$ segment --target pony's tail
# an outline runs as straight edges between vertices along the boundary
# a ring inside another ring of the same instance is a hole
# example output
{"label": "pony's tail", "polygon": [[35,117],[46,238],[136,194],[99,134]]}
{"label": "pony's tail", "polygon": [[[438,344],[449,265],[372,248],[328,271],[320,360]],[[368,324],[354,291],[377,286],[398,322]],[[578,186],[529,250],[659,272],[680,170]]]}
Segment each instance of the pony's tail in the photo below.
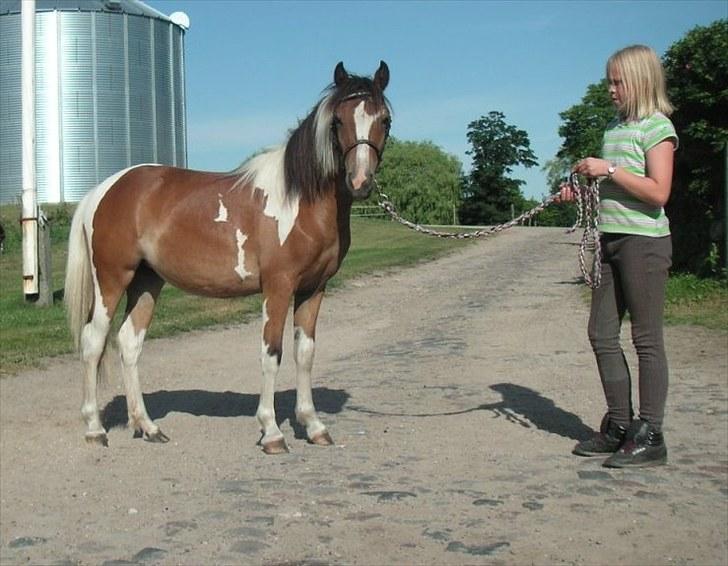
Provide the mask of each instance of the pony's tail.
{"label": "pony's tail", "polygon": [[[84,198],[79,204],[73,218],[70,230],[64,292],[64,300],[68,324],[76,351],[80,353],[83,329],[90,319],[94,305],[95,292],[91,266],[90,251],[84,224],[85,211],[88,206],[89,198]],[[100,363],[100,376],[108,376],[110,372],[107,356],[109,348],[105,346]]]}
{"label": "pony's tail", "polygon": [[84,213],[87,203],[87,199],[83,199],[79,204],[73,218],[70,230],[64,292],[64,299],[68,324],[76,350],[80,352],[82,329],[88,321],[93,307],[94,291],[89,253],[84,226]]}

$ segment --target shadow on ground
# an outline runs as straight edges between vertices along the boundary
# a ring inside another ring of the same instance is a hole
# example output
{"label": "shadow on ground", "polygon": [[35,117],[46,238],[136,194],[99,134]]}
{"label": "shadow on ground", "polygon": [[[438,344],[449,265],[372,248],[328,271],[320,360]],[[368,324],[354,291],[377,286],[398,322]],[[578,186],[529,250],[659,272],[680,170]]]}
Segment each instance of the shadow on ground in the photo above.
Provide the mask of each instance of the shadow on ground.
{"label": "shadow on ground", "polygon": [[[220,392],[193,389],[172,391],[162,390],[143,395],[149,417],[154,420],[162,418],[173,412],[185,413],[197,416],[224,417],[255,417],[259,398],[259,394],[245,394],[228,391]],[[313,398],[317,411],[330,414],[340,413],[350,396],[345,390],[321,388],[313,388]],[[103,426],[108,430],[128,425],[127,406],[125,396],[120,395],[113,398],[103,409],[101,413]],[[276,418],[279,424],[287,420],[295,424],[295,409],[296,391],[292,389],[275,393]]]}
{"label": "shadow on ground", "polygon": [[583,423],[581,418],[556,406],[552,400],[543,396],[533,389],[510,383],[502,383],[489,386],[490,388],[500,394],[503,399],[499,402],[483,404],[463,410],[437,413],[406,413],[382,412],[355,405],[351,405],[346,408],[359,412],[385,416],[428,417],[449,416],[470,413],[476,411],[491,411],[496,418],[503,416],[509,421],[527,428],[533,427],[557,435],[579,441],[589,438],[593,433],[592,429]]}

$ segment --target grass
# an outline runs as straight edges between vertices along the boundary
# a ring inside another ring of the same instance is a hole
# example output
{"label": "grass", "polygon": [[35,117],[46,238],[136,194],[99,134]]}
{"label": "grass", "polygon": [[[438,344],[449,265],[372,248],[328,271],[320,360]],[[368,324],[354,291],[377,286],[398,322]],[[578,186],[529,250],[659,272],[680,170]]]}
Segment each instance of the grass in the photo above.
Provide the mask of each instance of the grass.
{"label": "grass", "polygon": [[[0,256],[0,376],[16,373],[25,368],[42,366],[47,358],[71,352],[71,339],[66,324],[62,301],[67,239],[72,208],[64,206],[44,206],[50,219],[53,257],[53,286],[57,300],[51,308],[36,308],[24,300],[21,290],[21,244],[18,207],[0,206],[0,220],[6,232],[5,253]],[[337,288],[351,278],[432,259],[449,251],[467,245],[467,241],[427,238],[398,224],[385,220],[352,218],[352,246],[340,271],[330,283],[329,288]],[[238,324],[260,314],[261,304],[259,296],[236,299],[209,299],[186,294],[170,286],[165,286],[150,332],[151,337],[167,336],[214,325]],[[670,278],[667,289],[666,320],[668,324],[693,324],[724,332],[728,330],[728,286],[726,280],[705,280],[691,275],[677,274]]]}
{"label": "grass", "polygon": [[[22,294],[21,279],[22,261],[18,206],[0,206],[0,220],[6,232],[5,253],[0,256],[0,376],[16,373],[25,368],[43,366],[46,358],[72,352],[71,337],[66,325],[62,301],[62,290],[65,276],[66,246],[72,209],[68,207],[44,205],[51,222],[52,257],[52,288],[56,290],[54,305],[49,308],[37,308],[26,302]],[[339,288],[347,279],[431,259],[467,244],[462,241],[425,238],[402,226],[385,220],[352,218],[352,246],[340,271],[330,283],[329,288]],[[261,301],[259,296],[234,299],[214,299],[192,296],[170,286],[165,286],[150,332],[149,337],[171,336],[178,333],[216,325],[238,324],[260,314]]]}
{"label": "grass", "polygon": [[665,317],[668,324],[691,324],[703,326],[715,330],[728,331],[728,280],[724,278],[719,280],[711,279],[702,279],[690,274],[673,274],[668,281]]}

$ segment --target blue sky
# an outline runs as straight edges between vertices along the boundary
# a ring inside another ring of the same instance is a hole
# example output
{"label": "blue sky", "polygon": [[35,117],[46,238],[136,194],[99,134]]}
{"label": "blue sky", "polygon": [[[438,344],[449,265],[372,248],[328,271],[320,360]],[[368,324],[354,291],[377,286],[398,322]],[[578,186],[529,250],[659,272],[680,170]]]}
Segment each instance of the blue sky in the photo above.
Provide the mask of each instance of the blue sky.
{"label": "blue sky", "polygon": [[350,72],[370,75],[383,59],[390,67],[391,79],[387,94],[394,108],[392,134],[402,140],[430,141],[462,160],[465,173],[470,167],[466,135],[468,123],[493,110],[504,112],[507,122],[527,132],[540,167],[515,171],[514,176],[527,182],[523,189],[525,196],[539,199],[547,193],[542,165],[554,156],[560,145],[558,114],[580,101],[588,85],[602,79],[606,58],[616,50],[629,44],[645,43],[661,54],[693,27],[728,17],[727,0],[655,1],[337,1],[147,0],[147,4],[166,14],[183,10],[192,23],[186,36],[188,124],[188,167],[196,169],[229,171],[257,149],[285,141],[287,131],[309,112],[333,77],[334,65],[341,60]]}

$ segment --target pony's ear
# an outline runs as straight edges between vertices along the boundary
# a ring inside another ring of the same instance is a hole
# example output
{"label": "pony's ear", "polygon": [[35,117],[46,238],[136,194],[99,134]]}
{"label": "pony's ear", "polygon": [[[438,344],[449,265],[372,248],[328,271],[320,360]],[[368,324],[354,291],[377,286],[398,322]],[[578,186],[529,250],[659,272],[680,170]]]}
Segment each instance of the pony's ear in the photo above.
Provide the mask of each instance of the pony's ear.
{"label": "pony's ear", "polygon": [[334,73],[334,83],[337,87],[341,85],[348,80],[349,76],[347,71],[345,70],[343,62],[340,61],[336,66]]}
{"label": "pony's ear", "polygon": [[374,76],[373,82],[383,91],[388,84],[389,80],[389,69],[387,65],[384,61],[380,61],[380,65]]}

